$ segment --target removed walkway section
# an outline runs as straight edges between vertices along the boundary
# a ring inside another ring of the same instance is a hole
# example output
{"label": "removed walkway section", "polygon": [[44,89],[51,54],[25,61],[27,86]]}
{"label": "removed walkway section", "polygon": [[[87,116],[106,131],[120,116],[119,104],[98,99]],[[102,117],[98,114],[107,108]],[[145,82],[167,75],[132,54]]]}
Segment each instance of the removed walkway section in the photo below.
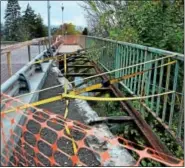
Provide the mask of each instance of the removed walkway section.
{"label": "removed walkway section", "polygon": [[[97,156],[88,150],[87,151],[84,147],[84,150],[80,149],[81,153],[80,157],[83,162],[88,166],[129,166],[134,165],[135,161],[125,148],[123,148],[104,141],[105,138],[109,138],[111,139],[115,138],[111,132],[109,130],[107,125],[103,124],[99,124],[95,126],[96,130],[96,133],[92,136],[87,137],[86,140],[87,145],[93,150],[97,151],[98,152],[109,151],[110,159],[102,162]],[[70,119],[79,121],[83,123],[87,123],[94,120],[98,119],[98,116],[96,112],[92,110],[92,109],[86,101],[78,100],[70,100],[68,118]],[[43,89],[49,87],[55,86],[60,84],[64,84],[64,80],[67,80],[63,77],[58,77],[61,76],[59,70],[55,67],[53,68],[52,68],[48,75],[45,83],[43,87]],[[39,106],[39,108],[42,108],[48,110],[53,113],[56,114],[63,116],[64,115],[65,107],[65,101],[58,101],[54,102]],[[57,94],[63,93],[63,87],[59,87],[51,90],[45,91],[40,93],[39,97],[39,101],[40,100],[54,96],[59,95]],[[67,146],[69,142],[65,141],[62,145]],[[45,132],[45,136],[52,136],[48,133],[50,132]],[[72,87],[68,82],[68,88],[72,89]],[[73,149],[69,149],[67,150],[71,150]],[[67,164],[67,159],[66,162]]]}

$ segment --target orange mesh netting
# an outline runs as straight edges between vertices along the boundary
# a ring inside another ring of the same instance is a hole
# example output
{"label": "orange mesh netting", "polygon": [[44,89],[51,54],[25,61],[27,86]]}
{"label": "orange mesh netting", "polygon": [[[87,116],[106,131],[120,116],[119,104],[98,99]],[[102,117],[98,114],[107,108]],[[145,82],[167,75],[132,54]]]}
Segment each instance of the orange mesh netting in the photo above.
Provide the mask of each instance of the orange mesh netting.
{"label": "orange mesh netting", "polygon": [[[12,97],[2,94],[1,95],[1,100],[9,98],[10,100],[3,104],[4,106],[1,112],[1,160],[1,166],[103,166],[106,161],[110,160],[111,156],[110,151],[105,149],[105,150],[101,152],[91,148],[87,142],[87,138],[91,136],[96,137],[97,128],[87,126],[77,121],[66,119],[60,115],[54,114],[48,111],[34,107],[31,107],[28,103],[28,107],[25,111],[14,107],[17,106],[24,105],[21,101]],[[108,142],[112,145],[123,147],[135,153],[138,157],[133,166],[138,166],[144,158],[151,159],[167,166],[183,166],[183,161],[167,155],[158,152],[150,148],[137,145],[136,144],[121,137],[118,137],[110,139],[102,136],[103,140]],[[15,111],[10,113],[5,113],[6,109],[15,108]],[[75,145],[77,148],[77,152],[74,152],[74,146],[72,142],[72,137],[75,141]],[[65,130],[66,125],[70,131],[70,136]]]}

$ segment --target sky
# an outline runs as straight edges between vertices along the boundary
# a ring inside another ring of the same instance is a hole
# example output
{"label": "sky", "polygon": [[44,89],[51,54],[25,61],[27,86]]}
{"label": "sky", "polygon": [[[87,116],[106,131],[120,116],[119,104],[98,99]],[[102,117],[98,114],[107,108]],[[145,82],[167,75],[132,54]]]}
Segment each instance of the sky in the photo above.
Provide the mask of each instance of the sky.
{"label": "sky", "polygon": [[[87,26],[86,20],[84,16],[84,12],[85,13],[83,9],[79,4],[83,4],[83,2],[81,1],[69,1],[57,0],[59,1],[50,0],[51,12],[51,25],[56,26],[58,26],[62,24],[62,12],[61,7],[63,2],[64,9],[64,13],[63,11],[64,17],[63,15],[64,21],[64,23],[72,23],[77,26],[81,26],[83,27]],[[27,4],[29,3],[33,10],[35,10],[35,13],[40,13],[45,25],[49,24],[48,23],[47,18],[47,1],[35,1],[31,0],[33,1],[19,1],[19,4],[21,8],[21,12],[23,12],[26,8]],[[4,23],[4,16],[7,4],[7,1],[1,1],[1,23]]]}

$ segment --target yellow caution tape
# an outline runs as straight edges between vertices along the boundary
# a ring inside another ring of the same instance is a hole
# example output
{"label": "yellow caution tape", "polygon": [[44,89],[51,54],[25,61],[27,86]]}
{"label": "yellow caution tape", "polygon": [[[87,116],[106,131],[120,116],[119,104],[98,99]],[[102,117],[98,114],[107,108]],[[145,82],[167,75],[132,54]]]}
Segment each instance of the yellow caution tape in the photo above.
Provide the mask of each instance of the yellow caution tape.
{"label": "yellow caution tape", "polygon": [[64,118],[66,119],[68,114],[68,108],[67,108],[69,104],[69,100],[66,100],[66,106],[64,114]]}
{"label": "yellow caution tape", "polygon": [[[71,91],[68,95],[72,96],[73,95],[78,95],[82,93],[91,91],[97,89],[101,88],[104,85],[101,83],[97,83],[99,84],[96,84],[89,86],[88,87],[75,90]],[[64,95],[67,97],[67,94],[63,94],[63,95],[53,97],[51,98],[49,98],[32,103],[30,103],[30,106],[37,106],[48,103],[60,100],[64,98],[63,96]],[[132,74],[126,75],[119,78],[117,78],[110,80],[110,84],[114,84],[119,82],[125,79],[129,79],[130,78],[144,73],[150,70],[155,69],[157,68],[150,68],[152,69],[148,69],[141,72],[137,72]],[[28,107],[24,105],[22,106],[8,110],[1,112],[3,113],[7,113],[15,111],[17,108],[22,109],[24,109]],[[172,61],[172,62],[167,63],[157,67],[158,68],[169,65],[176,63],[176,61]],[[114,97],[115,101],[116,99]],[[125,97],[124,100],[126,100]],[[110,101],[114,100],[113,99],[111,100]],[[118,101],[119,101],[121,100],[116,100]]]}
{"label": "yellow caution tape", "polygon": [[70,135],[70,131],[67,125],[65,125],[66,132],[69,136]]}
{"label": "yellow caution tape", "polygon": [[57,56],[45,58],[41,60],[35,61],[33,64],[41,63],[46,61],[53,60],[62,60],[63,58],[62,59],[63,55],[58,55],[60,56]]}
{"label": "yellow caution tape", "polygon": [[74,154],[77,154],[77,147],[75,143],[75,141],[73,137],[71,135],[70,130],[67,125],[65,125],[65,129],[67,134],[71,137],[72,137],[71,139],[73,147]]}
{"label": "yellow caution tape", "polygon": [[74,138],[72,138],[72,142],[74,154],[76,155],[77,153],[77,146],[76,146]]}
{"label": "yellow caution tape", "polygon": [[3,114],[4,113],[5,114],[11,112],[15,112],[13,111],[25,109],[29,107],[38,106],[40,105],[49,103],[57,101],[62,99],[63,98],[60,94],[60,96],[56,96],[51,98],[46,99],[35,102],[28,104],[31,106],[25,105],[16,107],[9,110],[4,111],[0,112]]}
{"label": "yellow caution tape", "polygon": [[165,92],[158,94],[150,95],[146,96],[134,97],[118,97],[114,98],[98,97],[82,96],[77,95],[63,94],[61,95],[65,98],[79,99],[83,100],[92,101],[122,101],[135,100],[146,99],[148,98],[160,96],[174,93],[176,91],[168,91],[170,92]]}

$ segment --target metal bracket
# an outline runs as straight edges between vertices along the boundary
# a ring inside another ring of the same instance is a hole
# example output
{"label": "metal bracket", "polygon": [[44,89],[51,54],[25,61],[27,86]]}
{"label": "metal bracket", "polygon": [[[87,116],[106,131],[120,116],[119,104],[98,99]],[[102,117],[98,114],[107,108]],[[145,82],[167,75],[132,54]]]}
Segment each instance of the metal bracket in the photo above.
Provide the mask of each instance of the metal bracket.
{"label": "metal bracket", "polygon": [[55,52],[56,51],[56,47],[54,46],[52,46],[52,51]]}
{"label": "metal bracket", "polygon": [[23,73],[19,74],[18,82],[19,80],[20,83],[19,92],[30,92],[31,91],[31,87],[29,81],[27,77],[24,73]]}
{"label": "metal bracket", "polygon": [[53,56],[52,55],[52,53],[50,52],[54,52],[53,51],[51,47],[51,51],[50,51],[48,48],[46,52],[49,57]]}
{"label": "metal bracket", "polygon": [[[39,71],[37,72],[43,72],[43,69],[41,63],[35,63],[35,72]],[[40,60],[36,59],[35,62],[36,60],[36,62]]]}
{"label": "metal bracket", "polygon": [[[49,58],[49,54],[46,52],[45,51],[43,55],[44,59]],[[49,62],[49,60],[45,60],[44,62]]]}
{"label": "metal bracket", "polygon": [[110,80],[105,80],[107,81],[103,80],[102,83],[103,87],[109,87],[111,83],[110,84]]}

